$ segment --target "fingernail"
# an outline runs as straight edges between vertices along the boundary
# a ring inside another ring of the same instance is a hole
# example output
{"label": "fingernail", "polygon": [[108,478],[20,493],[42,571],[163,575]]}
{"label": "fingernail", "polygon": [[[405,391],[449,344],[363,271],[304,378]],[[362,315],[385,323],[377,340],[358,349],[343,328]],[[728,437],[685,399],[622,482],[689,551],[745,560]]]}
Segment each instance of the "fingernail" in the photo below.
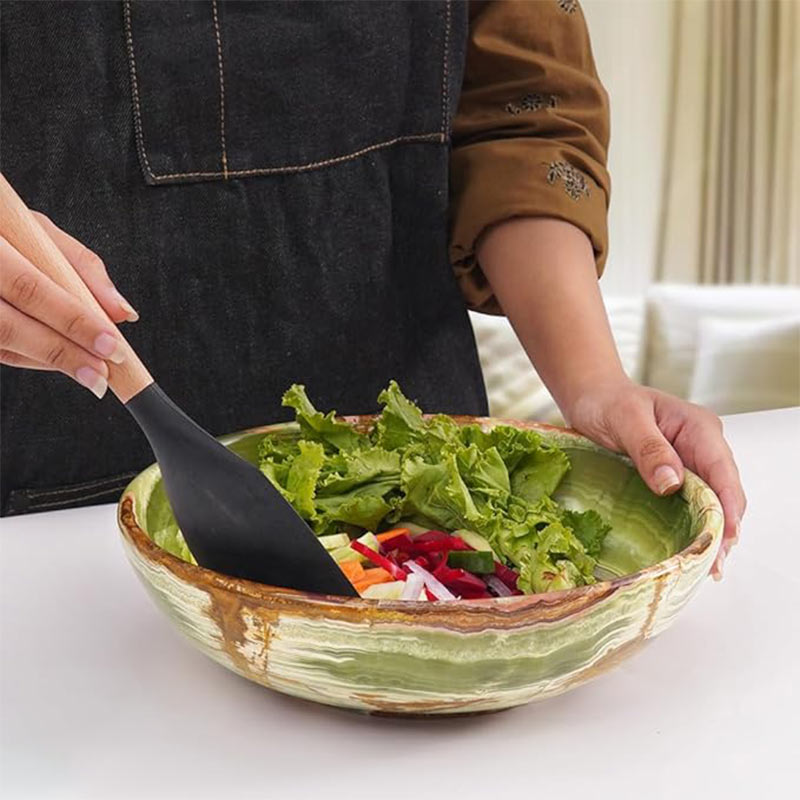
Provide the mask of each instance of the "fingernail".
{"label": "fingernail", "polygon": [[117,291],[116,293],[118,302],[121,308],[126,315],[128,321],[133,322],[138,321],[139,317],[138,313],[124,297]]}
{"label": "fingernail", "polygon": [[671,467],[666,465],[662,465],[655,470],[653,478],[659,495],[664,495],[670,490],[680,485],[680,479],[675,470]]}
{"label": "fingernail", "polygon": [[76,378],[79,383],[91,391],[100,399],[105,395],[108,385],[106,379],[91,367],[83,366],[76,371]]}
{"label": "fingernail", "polygon": [[118,338],[106,332],[102,332],[96,338],[94,344],[95,351],[100,355],[116,364],[121,364],[124,360],[124,352],[122,344]]}

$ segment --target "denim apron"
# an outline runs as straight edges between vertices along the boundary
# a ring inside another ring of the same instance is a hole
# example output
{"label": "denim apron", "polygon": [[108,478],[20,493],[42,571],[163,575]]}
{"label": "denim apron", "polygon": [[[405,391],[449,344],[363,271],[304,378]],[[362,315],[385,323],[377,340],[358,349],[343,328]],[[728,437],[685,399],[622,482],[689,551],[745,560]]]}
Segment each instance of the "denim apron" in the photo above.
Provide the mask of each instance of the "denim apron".
{"label": "denim apron", "polygon": [[[304,383],[317,407],[351,413],[376,411],[376,396],[392,377],[428,411],[486,414],[486,398],[473,335],[447,256],[449,123],[458,102],[467,32],[466,7],[456,2],[218,2],[4,2],[2,8],[2,171],[24,199],[102,256],[113,280],[141,314],[141,322],[124,326],[125,334],[166,393],[215,436],[289,417],[280,395],[293,382]],[[101,402],[62,375],[2,367],[2,513],[11,514],[113,501],[133,475],[154,460],[144,436],[110,392]]]}

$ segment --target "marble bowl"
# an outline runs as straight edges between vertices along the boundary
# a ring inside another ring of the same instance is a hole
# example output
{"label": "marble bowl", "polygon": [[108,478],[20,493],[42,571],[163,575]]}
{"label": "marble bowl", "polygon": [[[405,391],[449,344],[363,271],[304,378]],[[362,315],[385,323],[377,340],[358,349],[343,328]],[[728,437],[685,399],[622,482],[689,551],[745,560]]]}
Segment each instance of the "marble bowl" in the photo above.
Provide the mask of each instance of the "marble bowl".
{"label": "marble bowl", "polygon": [[[170,621],[202,652],[237,673],[268,688],[313,701],[373,713],[437,715],[494,711],[550,697],[582,684],[621,663],[649,639],[669,626],[708,573],[722,537],[723,517],[716,495],[696,476],[688,472],[682,492],[666,499],[652,495],[627,461],[569,430],[509,420],[456,418],[489,426],[500,423],[535,429],[568,452],[573,467],[558,489],[557,498],[572,508],[596,507],[614,525],[599,559],[598,582],[588,587],[546,594],[474,601],[418,602],[351,599],[303,593],[232,578],[180,560],[158,547],[149,537],[174,521],[156,464],[143,471],[130,483],[119,502],[118,517],[126,553],[143,584]],[[224,444],[255,463],[258,442],[265,432],[298,435],[293,422],[249,430],[223,438]],[[372,424],[372,417],[346,418],[364,427]]]}

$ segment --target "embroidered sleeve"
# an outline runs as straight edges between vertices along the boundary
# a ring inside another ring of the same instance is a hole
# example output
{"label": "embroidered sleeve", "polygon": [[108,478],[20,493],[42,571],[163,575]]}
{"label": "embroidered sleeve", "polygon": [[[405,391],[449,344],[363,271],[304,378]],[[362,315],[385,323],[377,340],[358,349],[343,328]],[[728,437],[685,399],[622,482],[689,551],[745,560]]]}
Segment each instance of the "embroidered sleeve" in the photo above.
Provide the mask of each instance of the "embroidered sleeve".
{"label": "embroidered sleeve", "polygon": [[606,168],[609,131],[608,97],[596,73],[586,24],[577,0],[540,0],[531,3],[502,0],[470,4],[470,30],[464,79],[458,111],[453,122],[451,166],[451,221],[450,258],[469,307],[502,314],[475,257],[475,246],[483,232],[496,223],[516,216],[548,216],[563,219],[581,228],[592,240],[599,275],[604,267],[607,250],[607,213],[610,184]]}

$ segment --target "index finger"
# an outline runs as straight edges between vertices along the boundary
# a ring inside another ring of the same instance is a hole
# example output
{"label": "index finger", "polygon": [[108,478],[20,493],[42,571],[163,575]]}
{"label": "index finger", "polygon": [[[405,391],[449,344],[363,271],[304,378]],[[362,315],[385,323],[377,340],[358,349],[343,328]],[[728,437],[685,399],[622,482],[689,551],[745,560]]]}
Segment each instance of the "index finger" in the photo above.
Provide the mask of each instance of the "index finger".
{"label": "index finger", "polygon": [[25,315],[40,322],[89,352],[118,364],[124,360],[121,338],[117,328],[108,320],[89,309],[79,300],[34,266],[4,239],[0,236],[0,254],[4,269],[0,273],[0,297]]}
{"label": "index finger", "polygon": [[45,215],[39,212],[33,212],[39,223],[79,274],[103,308],[116,324],[124,321],[135,322],[140,316],[115,287],[101,258],[82,243],[58,227]]}

